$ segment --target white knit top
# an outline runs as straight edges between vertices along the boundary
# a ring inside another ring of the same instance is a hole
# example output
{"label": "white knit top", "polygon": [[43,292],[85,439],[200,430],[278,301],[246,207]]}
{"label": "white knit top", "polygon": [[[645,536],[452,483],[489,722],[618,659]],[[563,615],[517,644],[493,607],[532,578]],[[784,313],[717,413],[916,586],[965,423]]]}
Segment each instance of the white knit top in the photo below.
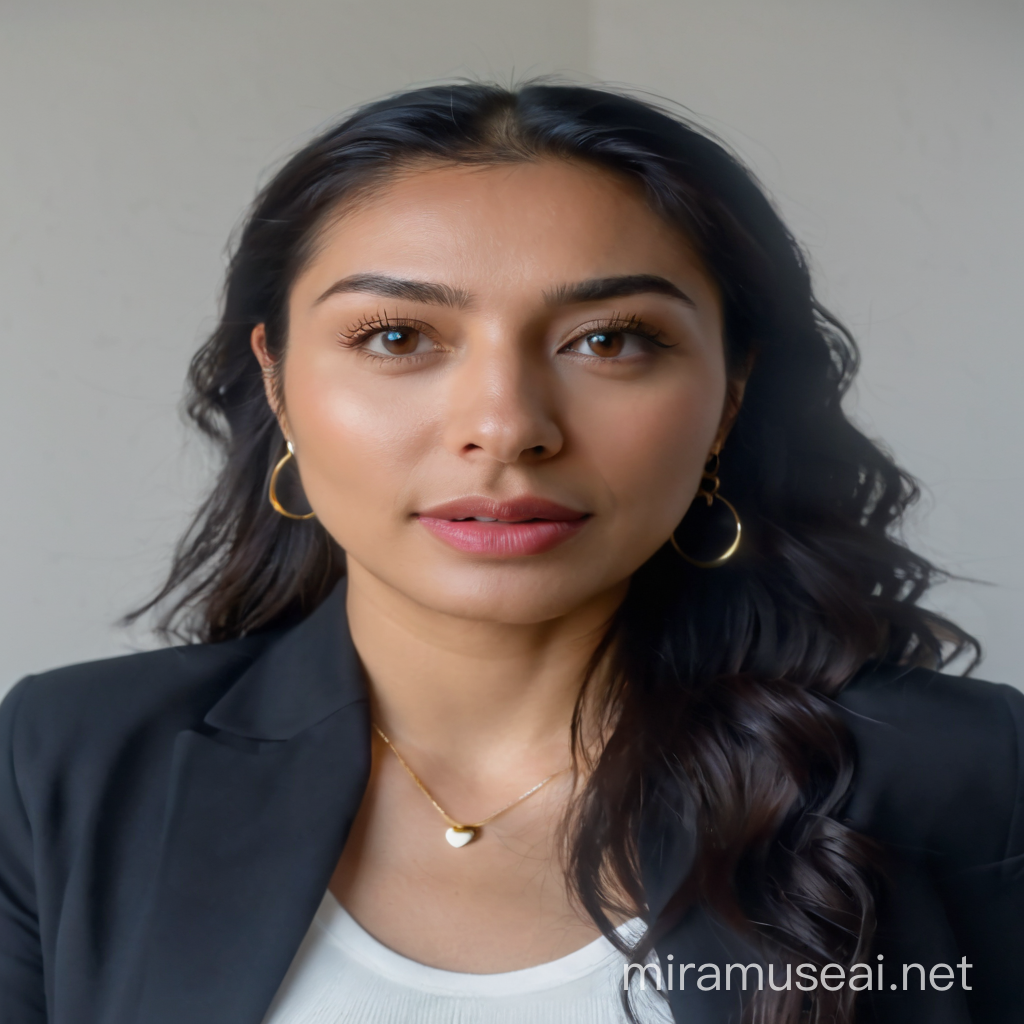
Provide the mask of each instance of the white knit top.
{"label": "white knit top", "polygon": [[[565,957],[533,967],[499,974],[456,973],[427,966],[393,952],[366,932],[328,891],[263,1022],[266,1024],[446,1024],[622,1024],[626,1020],[621,1004],[625,959],[604,936]],[[663,999],[649,987],[644,994],[634,990],[633,1003],[645,1024],[670,1024],[672,1018]],[[620,926],[635,938],[639,920]]]}

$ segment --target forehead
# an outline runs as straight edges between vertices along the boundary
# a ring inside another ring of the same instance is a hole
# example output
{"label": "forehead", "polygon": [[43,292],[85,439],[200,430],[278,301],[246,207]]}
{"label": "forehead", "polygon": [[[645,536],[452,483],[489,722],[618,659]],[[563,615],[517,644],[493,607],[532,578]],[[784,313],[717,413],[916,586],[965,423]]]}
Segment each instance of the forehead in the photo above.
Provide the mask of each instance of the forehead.
{"label": "forehead", "polygon": [[322,233],[314,256],[297,285],[312,288],[351,273],[378,272],[413,279],[440,281],[475,293],[502,288],[548,288],[555,282],[646,273],[690,280],[707,277],[683,234],[650,209],[638,184],[599,168],[556,159],[542,159],[532,162],[477,166],[421,165],[405,170],[378,189],[343,206]]}

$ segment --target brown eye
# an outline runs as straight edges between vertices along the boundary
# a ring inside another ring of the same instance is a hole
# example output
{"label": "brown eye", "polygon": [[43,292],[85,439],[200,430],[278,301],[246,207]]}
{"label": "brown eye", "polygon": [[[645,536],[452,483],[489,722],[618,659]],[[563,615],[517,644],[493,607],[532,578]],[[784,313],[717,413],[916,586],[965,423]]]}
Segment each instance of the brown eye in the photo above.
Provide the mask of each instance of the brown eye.
{"label": "brown eye", "polygon": [[410,327],[398,326],[375,332],[364,342],[364,348],[378,355],[402,357],[421,354],[432,347],[428,339],[419,331]]}
{"label": "brown eye", "polygon": [[648,340],[644,335],[624,330],[602,330],[589,332],[570,345],[568,350],[580,355],[607,359],[640,354],[645,351]]}
{"label": "brown eye", "polygon": [[613,357],[619,355],[624,348],[625,338],[623,332],[592,332],[581,339],[587,354],[605,357]]}

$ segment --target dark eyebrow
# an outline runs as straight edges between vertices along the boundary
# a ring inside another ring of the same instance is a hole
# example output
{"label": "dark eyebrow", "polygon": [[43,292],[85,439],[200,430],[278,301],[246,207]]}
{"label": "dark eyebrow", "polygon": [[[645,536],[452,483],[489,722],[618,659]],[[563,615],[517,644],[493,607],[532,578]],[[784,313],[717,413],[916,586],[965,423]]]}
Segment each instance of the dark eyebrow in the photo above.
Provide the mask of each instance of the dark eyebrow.
{"label": "dark eyebrow", "polygon": [[645,293],[657,293],[672,296],[695,308],[694,300],[670,281],[657,275],[641,274],[588,280],[572,284],[562,285],[547,296],[548,303],[554,305],[604,300]]}
{"label": "dark eyebrow", "polygon": [[319,304],[334,294],[356,292],[369,293],[392,298],[400,298],[418,302],[455,307],[466,307],[470,301],[469,295],[464,291],[442,284],[401,279],[379,274],[357,274],[337,281],[317,298],[313,305]]}

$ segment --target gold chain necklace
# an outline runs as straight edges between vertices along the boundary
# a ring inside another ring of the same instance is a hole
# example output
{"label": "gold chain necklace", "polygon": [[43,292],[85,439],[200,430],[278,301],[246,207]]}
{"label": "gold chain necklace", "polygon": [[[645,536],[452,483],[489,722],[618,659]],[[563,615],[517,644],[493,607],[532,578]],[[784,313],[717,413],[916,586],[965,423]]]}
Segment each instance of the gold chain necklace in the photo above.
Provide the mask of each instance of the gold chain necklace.
{"label": "gold chain necklace", "polygon": [[452,818],[437,802],[424,784],[404,759],[392,742],[378,726],[374,725],[376,732],[394,754],[400,764],[448,825],[445,835],[447,841],[453,848],[461,848],[473,840],[478,834],[481,828],[537,792],[553,779],[569,770],[567,767],[549,775],[523,794],[482,820],[471,824],[461,823]]}

